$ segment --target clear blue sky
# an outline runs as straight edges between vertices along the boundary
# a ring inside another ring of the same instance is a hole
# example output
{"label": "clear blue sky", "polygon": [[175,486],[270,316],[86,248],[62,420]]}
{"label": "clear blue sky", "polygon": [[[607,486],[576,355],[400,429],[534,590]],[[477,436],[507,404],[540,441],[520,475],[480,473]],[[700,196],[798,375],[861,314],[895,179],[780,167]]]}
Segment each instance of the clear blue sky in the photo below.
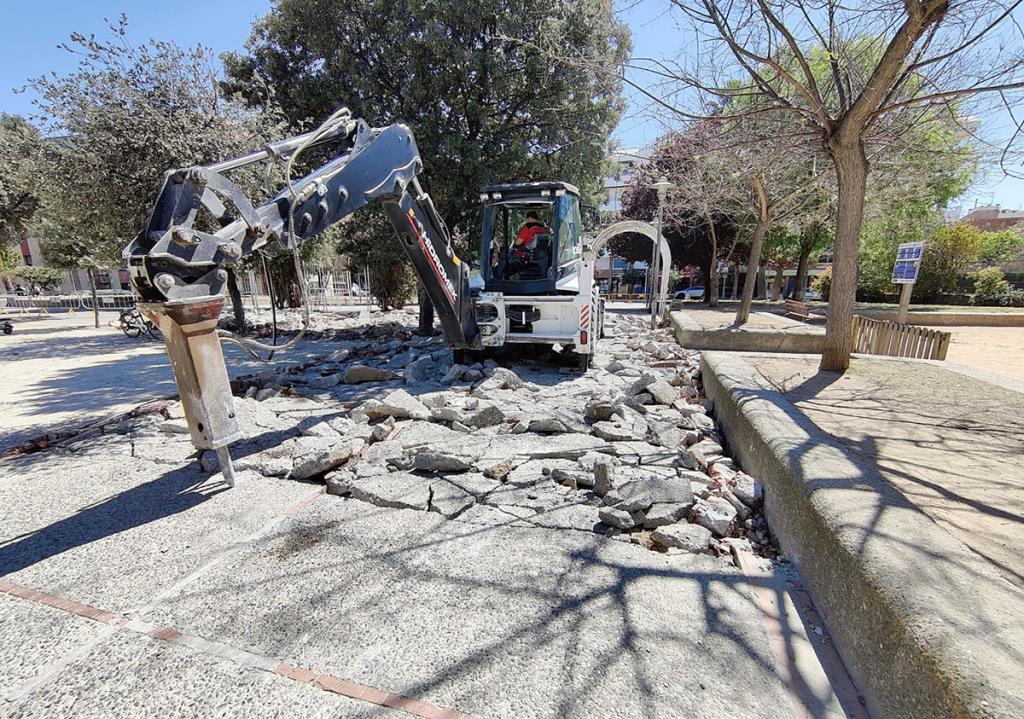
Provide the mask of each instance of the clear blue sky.
{"label": "clear blue sky", "polygon": [[[52,71],[65,72],[74,68],[76,59],[56,46],[73,31],[102,35],[105,31],[104,18],[116,19],[122,12],[128,15],[130,38],[137,43],[152,38],[170,40],[185,46],[203,44],[218,53],[241,48],[249,32],[251,21],[266,12],[270,5],[270,0],[179,0],[169,3],[135,0],[94,0],[35,2],[23,0],[0,0],[0,9],[4,14],[3,41],[0,45],[0,111],[27,115],[32,113],[31,95],[13,92],[29,79]],[[685,30],[677,25],[664,0],[615,0],[620,16],[633,29],[634,55],[669,58],[676,56],[681,43],[689,42]],[[668,118],[659,118],[648,103],[634,93],[630,95],[630,106],[616,132],[616,138],[624,147],[640,147],[650,144],[668,125]],[[960,201],[966,207],[993,201],[1010,208],[1024,208],[1024,181],[1006,179],[979,185]]]}

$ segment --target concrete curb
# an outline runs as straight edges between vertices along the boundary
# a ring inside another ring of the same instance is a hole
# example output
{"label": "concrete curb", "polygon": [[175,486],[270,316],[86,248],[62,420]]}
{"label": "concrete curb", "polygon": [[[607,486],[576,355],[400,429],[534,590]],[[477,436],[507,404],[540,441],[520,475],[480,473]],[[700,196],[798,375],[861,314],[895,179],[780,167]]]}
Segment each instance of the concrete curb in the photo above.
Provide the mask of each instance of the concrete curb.
{"label": "concrete curb", "polygon": [[[908,315],[908,324],[923,326],[982,326],[1005,327],[1024,327],[1024,312],[943,312],[911,311]],[[896,321],[898,314],[895,310],[855,310],[855,314],[862,315],[873,319],[882,320]]]}
{"label": "concrete curb", "polygon": [[745,327],[733,327],[706,329],[686,315],[685,311],[673,311],[668,314],[678,343],[689,349],[765,352],[813,353],[819,354],[823,351],[825,333],[821,328],[800,324],[785,329]]}
{"label": "concrete curb", "polygon": [[867,461],[820,430],[740,356],[705,351],[702,360],[703,383],[734,454],[745,469],[764,482],[767,518],[782,548],[795,563],[819,606],[846,664],[876,717],[1024,717],[1024,593],[1006,582],[964,545],[941,529],[869,466]]}

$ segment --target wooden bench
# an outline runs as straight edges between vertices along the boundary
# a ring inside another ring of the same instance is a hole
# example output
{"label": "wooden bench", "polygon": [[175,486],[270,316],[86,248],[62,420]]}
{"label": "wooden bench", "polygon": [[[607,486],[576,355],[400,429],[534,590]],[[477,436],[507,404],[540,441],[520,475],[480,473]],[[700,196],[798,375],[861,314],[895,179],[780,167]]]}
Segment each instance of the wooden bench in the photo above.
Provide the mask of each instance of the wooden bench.
{"label": "wooden bench", "polygon": [[793,299],[785,299],[786,316],[805,321],[811,317],[807,303],[805,302]]}
{"label": "wooden bench", "polygon": [[803,301],[791,299],[785,299],[785,316],[790,317],[805,322],[825,322],[827,319],[825,315],[821,313],[812,313],[807,303]]}

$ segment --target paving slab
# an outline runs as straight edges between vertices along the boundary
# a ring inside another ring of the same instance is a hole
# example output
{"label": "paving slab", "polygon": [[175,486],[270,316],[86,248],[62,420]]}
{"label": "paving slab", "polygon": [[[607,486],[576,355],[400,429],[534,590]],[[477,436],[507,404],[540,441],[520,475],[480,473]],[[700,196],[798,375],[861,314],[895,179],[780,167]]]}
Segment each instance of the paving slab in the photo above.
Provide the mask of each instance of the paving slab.
{"label": "paving slab", "polygon": [[233,716],[250,718],[307,717],[319,719],[360,719],[408,716],[251,668],[240,668],[229,660],[197,654],[193,650],[122,631],[69,666],[24,702],[12,706],[5,716],[27,719],[63,716],[108,718],[115,717],[220,717]]}
{"label": "paving slab", "polygon": [[715,309],[709,308],[677,310],[669,313],[669,319],[677,341],[681,346],[691,349],[740,351],[818,353],[822,351],[825,333],[823,325],[802,323],[771,312],[752,311],[746,325],[734,325],[735,307],[727,309]]}
{"label": "paving slab", "polygon": [[41,668],[51,664],[72,650],[97,636],[103,627],[95,622],[49,607],[24,601],[0,592],[0,702],[10,693],[37,675]]}
{"label": "paving slab", "polygon": [[357,681],[487,717],[792,716],[794,710],[775,672],[770,647],[744,576],[723,558],[662,555],[586,532],[527,528],[489,527],[447,520],[435,513],[380,508],[357,501],[327,496],[242,553],[232,572],[203,575],[188,591],[155,609],[148,619],[228,642],[250,651],[282,657]]}
{"label": "paving slab", "polygon": [[[928,363],[855,358],[848,373],[812,373],[783,392],[763,375],[780,359],[762,355],[746,359],[733,353],[705,352],[701,377],[735,457],[764,484],[766,516],[783,550],[793,559],[822,612],[847,666],[876,716],[925,717],[1024,717],[1024,591],[1013,579],[1020,560],[1003,567],[981,543],[999,527],[1015,547],[1022,519],[1014,505],[1020,497],[1019,451],[1012,447],[1021,439],[1019,400],[1004,395],[1002,386],[975,387],[957,374]],[[1001,452],[1006,473],[988,477],[982,452]],[[939,483],[920,482],[921,467],[945,470]],[[978,537],[971,547],[962,540],[974,522]],[[881,386],[862,388],[865,376],[883,380]],[[846,434],[854,416],[862,438]],[[800,367],[800,358],[788,358],[789,370]],[[975,493],[988,481],[990,496]]]}
{"label": "paving slab", "polygon": [[209,478],[194,461],[184,457],[185,464],[160,464],[117,455],[40,453],[0,464],[4,473],[0,486],[0,575],[11,581],[113,611],[127,611],[146,603],[159,589],[192,572],[215,553],[242,540],[314,490],[311,484],[267,479],[250,472],[239,473],[237,486],[229,493],[217,475]]}

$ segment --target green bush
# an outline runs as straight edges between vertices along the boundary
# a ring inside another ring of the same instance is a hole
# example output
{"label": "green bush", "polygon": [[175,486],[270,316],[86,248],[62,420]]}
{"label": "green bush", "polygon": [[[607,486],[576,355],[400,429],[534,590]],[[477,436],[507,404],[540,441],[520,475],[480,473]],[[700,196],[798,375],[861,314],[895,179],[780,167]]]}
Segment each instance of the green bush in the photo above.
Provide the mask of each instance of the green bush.
{"label": "green bush", "polygon": [[42,290],[46,291],[54,289],[64,281],[66,274],[64,270],[57,268],[42,266],[29,266],[18,268],[14,273],[16,276],[21,278],[31,285],[38,285]]}
{"label": "green bush", "polygon": [[914,285],[913,298],[918,302],[939,300],[939,295],[955,292],[958,277],[965,272],[967,266],[977,258],[981,248],[981,232],[969,224],[961,223],[956,225],[942,227],[935,231],[926,243],[922,259],[918,280]]}
{"label": "green bush", "polygon": [[973,299],[974,305],[991,306],[1011,306],[1015,307],[1024,306],[1024,291],[1014,289],[1005,278],[1003,272],[998,267],[990,267],[975,272],[971,276],[974,281],[975,293]]}
{"label": "green bush", "polygon": [[1009,283],[1005,280],[1003,271],[997,267],[989,267],[973,273],[974,285],[974,304],[989,305],[998,303],[998,298],[1011,290]]}
{"label": "green bush", "polygon": [[998,303],[1000,306],[1015,307],[1024,307],[1024,291],[1012,289],[998,297]]}

